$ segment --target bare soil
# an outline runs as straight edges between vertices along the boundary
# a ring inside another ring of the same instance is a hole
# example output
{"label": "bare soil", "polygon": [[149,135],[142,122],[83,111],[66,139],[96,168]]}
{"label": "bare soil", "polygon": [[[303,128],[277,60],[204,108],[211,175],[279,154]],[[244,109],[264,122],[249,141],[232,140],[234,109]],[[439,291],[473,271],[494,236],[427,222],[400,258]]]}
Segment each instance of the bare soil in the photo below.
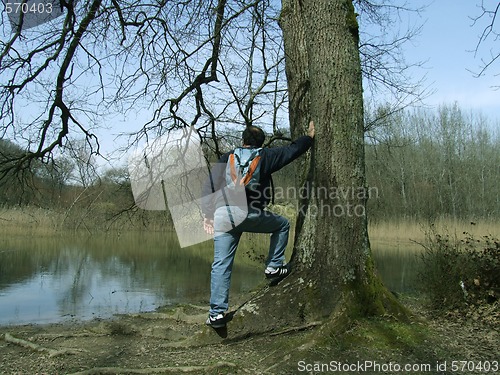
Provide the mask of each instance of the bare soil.
{"label": "bare soil", "polygon": [[[411,373],[488,373],[483,366],[478,371],[478,364],[488,362],[491,366],[489,373],[493,373],[494,361],[499,361],[500,346],[498,304],[466,315],[455,313],[437,315],[426,309],[420,300],[406,297],[403,301],[416,315],[413,323],[400,323],[389,317],[375,318],[356,322],[344,332],[317,339],[318,325],[285,328],[277,331],[241,336],[232,331],[231,321],[226,332],[214,330],[205,326],[206,307],[185,305],[170,309],[160,309],[155,312],[117,316],[113,319],[76,323],[0,327],[0,373],[21,375],[30,374],[173,374],[183,373],[204,374],[282,374],[334,372],[341,373],[360,373],[359,367],[356,371],[334,371],[333,365],[351,365],[370,361],[379,368],[361,368],[366,373],[402,373],[394,371],[396,365],[413,364],[429,364],[431,371],[415,371]],[[468,361],[465,371],[451,371],[451,361]],[[437,363],[446,364],[446,371],[437,371]]]}

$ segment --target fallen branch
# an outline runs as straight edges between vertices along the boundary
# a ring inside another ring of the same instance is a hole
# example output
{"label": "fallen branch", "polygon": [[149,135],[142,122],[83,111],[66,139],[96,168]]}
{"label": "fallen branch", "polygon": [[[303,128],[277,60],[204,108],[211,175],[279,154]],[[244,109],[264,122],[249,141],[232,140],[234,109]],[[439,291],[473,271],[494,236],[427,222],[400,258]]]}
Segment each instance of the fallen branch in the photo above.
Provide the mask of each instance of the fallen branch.
{"label": "fallen branch", "polygon": [[315,327],[322,324],[322,322],[320,321],[316,321],[300,326],[291,327],[278,332],[276,332],[270,333],[270,336],[275,336],[284,334],[292,332],[296,332],[304,330]]}
{"label": "fallen branch", "polygon": [[8,333],[5,333],[3,338],[7,342],[27,348],[40,352],[44,352],[49,354],[49,357],[54,357],[66,354],[76,354],[84,351],[80,349],[75,349],[67,348],[58,350],[44,347],[35,343],[30,342],[22,339],[17,338],[13,336]]}
{"label": "fallen branch", "polygon": [[233,363],[227,362],[217,362],[216,364],[204,366],[177,366],[156,368],[134,369],[114,367],[104,367],[94,368],[74,373],[67,375],[82,375],[105,374],[144,374],[167,373],[181,373],[198,372],[202,371],[205,372],[212,371],[228,367],[233,368],[237,366]]}
{"label": "fallen branch", "polygon": [[38,338],[45,339],[52,341],[54,341],[58,339],[78,338],[87,337],[99,337],[108,336],[108,334],[102,334],[90,332],[83,332],[81,333],[68,333],[64,334],[54,333],[42,333],[36,334],[37,339]]}

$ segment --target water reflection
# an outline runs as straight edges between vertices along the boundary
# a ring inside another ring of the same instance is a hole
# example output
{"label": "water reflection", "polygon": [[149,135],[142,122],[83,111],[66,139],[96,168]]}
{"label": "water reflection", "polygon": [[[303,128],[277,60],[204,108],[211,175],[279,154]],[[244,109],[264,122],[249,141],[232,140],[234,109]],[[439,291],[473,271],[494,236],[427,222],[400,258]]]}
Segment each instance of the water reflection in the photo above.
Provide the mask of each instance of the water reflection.
{"label": "water reflection", "polygon": [[[198,303],[207,304],[209,295],[210,266],[212,259],[211,243],[205,243],[195,247],[179,249],[175,236],[163,234],[146,234],[117,237],[77,238],[57,237],[30,239],[13,238],[0,240],[0,324],[45,323],[73,317],[80,320],[96,317],[106,317],[116,313],[122,313],[154,310],[158,306],[180,303]],[[262,279],[262,270],[247,259],[237,259],[232,282],[232,293],[247,291],[255,287]]]}
{"label": "water reflection", "polygon": [[[180,250],[175,235],[146,233],[142,234],[130,234],[119,237],[113,236],[81,237],[61,236],[31,239],[17,237],[0,239],[0,325],[57,322],[67,319],[85,320],[97,317],[105,318],[117,313],[127,313],[153,310],[160,306],[182,303],[208,304],[209,296],[210,268],[212,260],[212,244],[208,242]],[[394,244],[371,242],[376,265],[380,275],[391,291],[406,292],[414,290],[417,282],[418,249]],[[262,267],[260,263],[249,258],[248,253],[262,257],[266,251],[267,242],[260,237],[251,237],[241,243],[235,264],[231,288],[231,295],[253,289],[263,280]]]}
{"label": "water reflection", "polygon": [[372,251],[377,271],[385,285],[393,292],[402,293],[414,293],[419,291],[418,282],[420,262],[420,255],[422,248],[415,244],[391,243],[372,241]]}

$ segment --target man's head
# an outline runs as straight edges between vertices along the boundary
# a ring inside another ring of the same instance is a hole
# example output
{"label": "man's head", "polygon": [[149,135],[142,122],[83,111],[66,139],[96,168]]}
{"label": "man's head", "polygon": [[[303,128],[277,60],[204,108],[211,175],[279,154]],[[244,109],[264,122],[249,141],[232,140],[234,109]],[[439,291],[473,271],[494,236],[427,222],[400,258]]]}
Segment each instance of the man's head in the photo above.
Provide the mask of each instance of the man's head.
{"label": "man's head", "polygon": [[242,135],[243,143],[244,146],[256,147],[260,147],[263,145],[265,138],[265,134],[262,129],[256,126],[250,125],[251,126],[247,126]]}

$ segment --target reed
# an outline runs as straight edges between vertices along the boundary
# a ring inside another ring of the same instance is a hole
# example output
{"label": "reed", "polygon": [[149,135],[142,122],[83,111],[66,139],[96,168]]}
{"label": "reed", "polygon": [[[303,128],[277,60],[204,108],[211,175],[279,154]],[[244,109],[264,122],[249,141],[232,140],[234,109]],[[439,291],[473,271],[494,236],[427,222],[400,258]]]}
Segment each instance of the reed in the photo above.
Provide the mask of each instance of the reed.
{"label": "reed", "polygon": [[377,222],[370,222],[368,227],[369,231],[370,240],[379,244],[387,243],[403,245],[409,245],[425,241],[427,233],[432,229],[436,233],[441,233],[450,235],[459,239],[464,238],[469,234],[478,237],[500,233],[500,220],[486,219],[474,221],[469,221],[443,217],[431,223],[414,219],[388,220]]}
{"label": "reed", "polygon": [[88,233],[138,231],[162,232],[171,231],[172,226],[165,212],[136,210],[117,215],[117,211],[108,207],[76,208],[69,210],[46,209],[32,206],[0,208],[0,235],[7,236],[47,236],[71,232]]}
{"label": "reed", "polygon": [[42,235],[52,235],[57,233],[59,225],[58,224],[62,219],[62,215],[58,212],[37,207],[29,207],[0,208],[0,233],[3,235],[19,236]]}
{"label": "reed", "polygon": [[[91,209],[87,208],[76,208],[72,210],[63,210],[47,209],[32,206],[0,208],[0,235],[52,235],[60,232],[77,231],[91,232],[136,231],[167,232],[173,229],[168,213],[163,211],[152,211],[136,210],[116,215],[116,208],[107,206],[96,206]],[[410,246],[424,241],[428,232],[432,229],[436,233],[448,234],[460,239],[465,237],[465,232],[474,236],[495,235],[500,233],[500,220],[485,220],[469,221],[450,218],[441,218],[431,223],[415,219],[397,219],[369,222],[369,234],[371,242],[378,245],[389,244],[403,247],[406,245]],[[272,210],[285,216],[293,222],[295,213],[292,207],[275,205]]]}

